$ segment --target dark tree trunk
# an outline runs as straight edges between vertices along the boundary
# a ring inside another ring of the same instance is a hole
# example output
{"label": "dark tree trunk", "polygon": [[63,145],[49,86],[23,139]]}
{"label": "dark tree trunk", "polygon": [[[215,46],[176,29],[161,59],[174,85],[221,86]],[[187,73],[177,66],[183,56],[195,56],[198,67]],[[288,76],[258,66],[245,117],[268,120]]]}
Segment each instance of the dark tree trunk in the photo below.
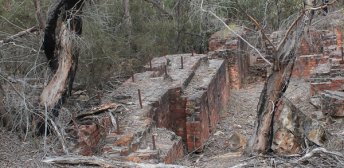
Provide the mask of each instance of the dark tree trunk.
{"label": "dark tree trunk", "polygon": [[54,74],[50,82],[44,89],[41,95],[41,104],[47,107],[48,110],[52,112],[54,116],[58,116],[58,110],[65,100],[71,93],[73,82],[77,68],[79,51],[72,34],[81,35],[82,31],[82,20],[79,15],[81,14],[83,5],[83,0],[57,0],[50,8],[48,12],[48,16],[44,33],[43,49],[48,60],[50,68]]}

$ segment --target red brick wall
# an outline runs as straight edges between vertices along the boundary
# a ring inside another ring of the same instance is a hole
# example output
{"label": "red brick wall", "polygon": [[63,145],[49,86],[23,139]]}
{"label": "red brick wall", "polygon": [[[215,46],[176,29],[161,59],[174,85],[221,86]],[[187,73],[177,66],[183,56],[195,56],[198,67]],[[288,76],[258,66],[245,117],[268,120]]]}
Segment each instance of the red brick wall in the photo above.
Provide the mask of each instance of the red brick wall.
{"label": "red brick wall", "polygon": [[204,143],[205,143],[209,136],[210,131],[209,130],[209,116],[208,101],[207,97],[206,92],[202,95],[202,97],[191,100],[189,98],[187,101],[187,110],[186,108],[187,116],[186,128],[187,134],[187,138],[186,143],[188,151],[191,152],[195,150],[200,151],[204,150],[203,149],[202,147]]}
{"label": "red brick wall", "polygon": [[324,57],[323,55],[307,55],[303,56],[299,56],[296,60],[293,71],[292,76],[295,77],[304,77],[309,78],[311,74],[311,73],[318,65],[319,64],[323,64],[327,63],[328,59],[328,57]]}
{"label": "red brick wall", "polygon": [[187,148],[190,153],[195,150],[202,151],[204,143],[208,140],[210,134],[216,127],[220,119],[220,112],[226,108],[225,104],[228,104],[229,96],[230,95],[228,82],[226,80],[226,64],[222,64],[217,73],[211,81],[206,91],[202,95],[201,97],[193,98],[188,98],[186,106],[187,121],[186,125],[187,139]]}
{"label": "red brick wall", "polygon": [[229,98],[230,93],[229,84],[226,80],[226,64],[222,64],[222,65],[219,69],[218,73],[214,76],[214,78],[209,85],[207,92],[209,111],[210,131],[214,131],[212,130],[216,128],[216,126],[220,119],[220,113],[225,109],[227,104],[228,104]]}
{"label": "red brick wall", "polygon": [[336,78],[334,78],[330,80],[332,81],[320,83],[311,83],[310,91],[310,95],[313,96],[320,93],[321,91],[328,90],[339,90],[343,87],[344,83],[344,79]]}
{"label": "red brick wall", "polygon": [[110,127],[111,123],[111,121],[109,117],[103,117],[100,123],[102,125],[98,125],[94,123],[87,125],[81,125],[78,127],[78,131],[77,135],[78,139],[78,144],[79,154],[81,155],[88,156],[93,155],[93,150],[97,147],[100,140],[101,139],[105,137]]}
{"label": "red brick wall", "polygon": [[169,94],[167,91],[160,99],[159,101],[154,103],[153,105],[152,112],[150,112],[151,116],[156,123],[157,127],[171,129],[172,123],[170,110],[169,112]]}
{"label": "red brick wall", "polygon": [[169,92],[169,103],[170,119],[172,122],[171,128],[177,135],[182,137],[185,141],[186,137],[186,99],[182,97],[181,96],[181,88],[176,88],[174,89],[170,89]]}
{"label": "red brick wall", "polygon": [[237,89],[238,89],[242,88],[245,83],[247,76],[248,78],[249,72],[248,73],[249,65],[249,57],[247,54],[243,54],[240,50],[234,49],[236,50],[221,50],[208,53],[209,57],[212,58],[220,58],[226,60],[226,64],[228,69],[228,77],[230,84],[230,88]]}
{"label": "red brick wall", "polygon": [[324,33],[320,31],[312,30],[310,30],[301,40],[300,46],[298,50],[298,54],[301,55],[306,55],[317,54],[321,53],[321,48],[325,46],[323,46],[323,41],[322,37]]}
{"label": "red brick wall", "polygon": [[164,159],[164,163],[167,164],[171,164],[175,162],[177,160],[183,157],[184,155],[184,150],[182,141],[181,139],[178,143],[174,144],[170,151],[169,151],[167,155]]}

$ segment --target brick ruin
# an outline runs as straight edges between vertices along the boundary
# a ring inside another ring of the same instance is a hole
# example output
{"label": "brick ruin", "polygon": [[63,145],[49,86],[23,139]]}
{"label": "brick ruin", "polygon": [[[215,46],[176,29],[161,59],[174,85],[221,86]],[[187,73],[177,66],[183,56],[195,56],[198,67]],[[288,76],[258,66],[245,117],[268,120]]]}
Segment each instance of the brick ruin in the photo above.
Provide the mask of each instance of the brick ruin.
{"label": "brick ruin", "polygon": [[[82,140],[83,144],[78,146],[79,153],[83,155],[92,155],[97,148],[102,147],[100,152],[105,157],[117,160],[124,161],[155,163],[161,162],[168,163],[172,163],[177,159],[183,157],[186,152],[201,151],[211,132],[215,129],[220,117],[220,113],[225,109],[229,96],[229,87],[228,80],[226,76],[227,70],[227,64],[225,60],[219,59],[210,59],[207,55],[189,54],[184,54],[180,55],[170,55],[158,58],[154,58],[151,62],[150,66],[146,66],[145,72],[135,74],[117,89],[103,98],[102,102],[115,102],[124,104],[126,109],[117,114],[116,112],[119,129],[104,130],[112,125],[94,127],[93,125],[79,126],[79,129],[86,127],[88,128],[87,137]],[[109,121],[112,116],[105,116],[104,118]],[[104,145],[99,146],[100,142]]]}
{"label": "brick ruin", "polygon": [[322,110],[323,114],[333,116],[344,116],[343,100],[344,86],[344,74],[343,51],[342,35],[343,30],[338,26],[334,31],[326,30],[311,31],[312,37],[312,41],[307,42],[303,39],[299,52],[301,54],[306,54],[299,57],[296,63],[296,68],[294,69],[293,76],[301,77],[309,80],[310,84],[310,94],[318,103],[313,104]]}
{"label": "brick ruin", "polygon": [[[135,74],[114,91],[105,95],[102,100],[103,105],[113,102],[124,105],[121,109],[103,114],[97,124],[85,122],[78,125],[78,132],[76,150],[81,155],[98,155],[115,160],[145,163],[172,163],[189,152],[202,152],[203,147],[219,121],[221,112],[227,109],[231,89],[241,89],[248,83],[248,78],[258,76],[264,79],[267,75],[266,63],[245,51],[249,49],[243,41],[226,31],[221,31],[212,36],[209,42],[209,48],[210,52],[206,55],[198,54],[189,54],[169,55],[152,59],[143,72]],[[318,105],[324,114],[334,116],[344,116],[344,94],[344,65],[341,61],[342,55],[338,46],[338,32],[311,30],[313,39],[303,39],[299,51],[300,55],[295,64],[293,78],[304,78],[310,82],[311,87],[310,94],[317,99]],[[280,116],[289,115],[284,113],[288,111],[282,109],[296,109],[290,102],[282,102],[289,106],[282,106],[276,118],[278,122]],[[276,132],[276,142],[274,148],[281,153],[285,152],[283,141],[278,140],[280,132]],[[275,32],[271,35],[273,43],[278,41],[278,36]],[[320,143],[319,137],[307,137],[315,143]],[[248,36],[247,32],[243,30],[237,30],[243,37]],[[299,145],[292,146],[294,151],[299,151]],[[296,117],[304,118],[301,114]],[[312,132],[313,128],[305,131]]]}

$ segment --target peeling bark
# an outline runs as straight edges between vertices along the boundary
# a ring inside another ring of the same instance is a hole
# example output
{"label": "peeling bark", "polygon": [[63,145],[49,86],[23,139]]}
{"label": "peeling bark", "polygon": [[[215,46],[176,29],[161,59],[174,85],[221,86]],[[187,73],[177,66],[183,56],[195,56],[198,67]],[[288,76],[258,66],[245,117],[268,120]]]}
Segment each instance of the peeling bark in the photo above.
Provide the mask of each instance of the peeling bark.
{"label": "peeling bark", "polygon": [[44,89],[41,95],[41,104],[46,105],[48,109],[51,109],[55,107],[64,95],[69,82],[68,81],[69,75],[74,68],[73,67],[74,62],[73,61],[73,55],[71,40],[71,35],[69,31],[64,25],[61,30],[61,34],[60,36],[61,40],[59,52],[59,66],[56,71],[53,77],[49,83]]}
{"label": "peeling bark", "polygon": [[75,35],[81,35],[82,31],[82,21],[80,16],[77,16],[81,13],[83,5],[83,0],[57,0],[51,7],[48,13],[48,17],[44,33],[43,49],[48,60],[50,68],[54,74],[48,85],[44,89],[41,95],[41,104],[47,107],[48,110],[53,112],[54,117],[58,115],[58,110],[68,96],[70,96],[75,75],[78,63],[79,50],[73,39]]}

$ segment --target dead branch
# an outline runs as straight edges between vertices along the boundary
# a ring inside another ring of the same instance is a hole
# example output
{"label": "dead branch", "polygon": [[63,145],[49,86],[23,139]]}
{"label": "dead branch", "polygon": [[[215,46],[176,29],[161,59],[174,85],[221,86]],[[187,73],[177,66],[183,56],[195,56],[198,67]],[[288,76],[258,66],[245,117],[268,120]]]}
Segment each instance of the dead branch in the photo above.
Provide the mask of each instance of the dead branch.
{"label": "dead branch", "polygon": [[[10,85],[13,90],[17,93],[19,97],[23,99],[25,102],[26,98],[25,99],[24,95],[21,94],[12,83],[12,82],[8,80],[5,76],[6,75],[4,75],[0,73],[0,77]],[[28,105],[33,106],[31,104]]]}
{"label": "dead branch", "polygon": [[74,156],[60,156],[62,157],[46,158],[41,162],[52,164],[65,164],[76,165],[80,164],[91,165],[96,165],[102,167],[111,168],[116,166],[108,162],[101,158],[96,157],[92,157]]}
{"label": "dead branch", "polygon": [[298,162],[300,162],[308,159],[312,157],[314,154],[319,153],[326,153],[326,154],[338,156],[343,158],[344,156],[344,155],[338,152],[336,152],[328,151],[327,149],[320,147],[318,148],[316,148],[309,152],[299,159],[298,158]]}
{"label": "dead branch", "polygon": [[143,0],[146,2],[151,4],[160,11],[164,14],[169,16],[169,18],[173,18],[173,15],[169,12],[162,8],[158,3],[153,0]]}
{"label": "dead branch", "polygon": [[37,27],[38,26],[34,26],[30,28],[23,31],[19,32],[18,33],[8,37],[2,40],[0,40],[0,44],[8,43],[13,41],[14,39],[19,38],[24,36],[35,32],[39,30]]}
{"label": "dead branch", "polygon": [[115,103],[105,103],[107,104],[103,104],[97,107],[92,109],[91,111],[80,114],[75,118],[79,119],[83,118],[87,116],[95,115],[108,111],[110,109],[116,110],[117,108],[121,106],[122,105],[119,105]]}
{"label": "dead branch", "polygon": [[164,163],[154,164],[137,163],[127,162],[122,162],[111,160],[107,160],[104,158],[94,156],[90,157],[84,156],[61,156],[59,157],[50,157],[43,160],[42,161],[42,162],[50,164],[60,164],[77,165],[81,164],[86,165],[94,165],[102,167],[110,168],[121,167],[131,167],[146,168],[144,167],[157,168],[161,167],[168,168],[185,168],[184,166],[176,165],[162,164]]}
{"label": "dead branch", "polygon": [[242,9],[238,2],[238,0],[236,0],[236,3],[240,11],[244,13],[256,26],[261,33],[262,33],[263,39],[267,41],[273,48],[273,51],[276,51],[276,49],[272,42],[271,41],[267,36],[264,31],[264,30],[258,21],[252,16]]}
{"label": "dead branch", "polygon": [[276,50],[277,51],[279,51],[281,48],[285,43],[288,38],[289,34],[293,31],[290,30],[294,30],[293,29],[297,24],[302,17],[303,19],[303,17],[305,13],[306,12],[302,12],[298,17],[291,25],[287,30],[284,36],[284,37],[279,44]]}
{"label": "dead branch", "polygon": [[327,3],[323,5],[317,6],[319,7],[311,8],[307,8],[307,10],[318,10],[323,9],[327,7],[332,5],[337,2],[337,0],[333,0],[332,2]]}
{"label": "dead branch", "polygon": [[217,19],[231,32],[236,36],[240,38],[242,40],[250,47],[255,50],[262,59],[271,66],[272,66],[272,63],[266,59],[258,49],[251,44],[245,39],[240,35],[237,33],[232,29],[219,17],[213,12],[208,10],[205,10],[203,7],[203,0],[201,2],[201,3],[200,7],[202,11],[208,13],[212,15]]}
{"label": "dead branch", "polygon": [[335,0],[331,2],[321,6],[313,8],[308,8],[301,13],[301,15],[299,15],[299,16],[292,24],[287,30],[287,32],[286,32],[284,37],[279,44],[277,48],[277,51],[283,46],[287,39],[290,33],[294,26],[295,28],[296,24],[302,17],[305,13],[306,11],[315,10],[319,10],[329,6],[329,5],[333,5],[337,0]]}

